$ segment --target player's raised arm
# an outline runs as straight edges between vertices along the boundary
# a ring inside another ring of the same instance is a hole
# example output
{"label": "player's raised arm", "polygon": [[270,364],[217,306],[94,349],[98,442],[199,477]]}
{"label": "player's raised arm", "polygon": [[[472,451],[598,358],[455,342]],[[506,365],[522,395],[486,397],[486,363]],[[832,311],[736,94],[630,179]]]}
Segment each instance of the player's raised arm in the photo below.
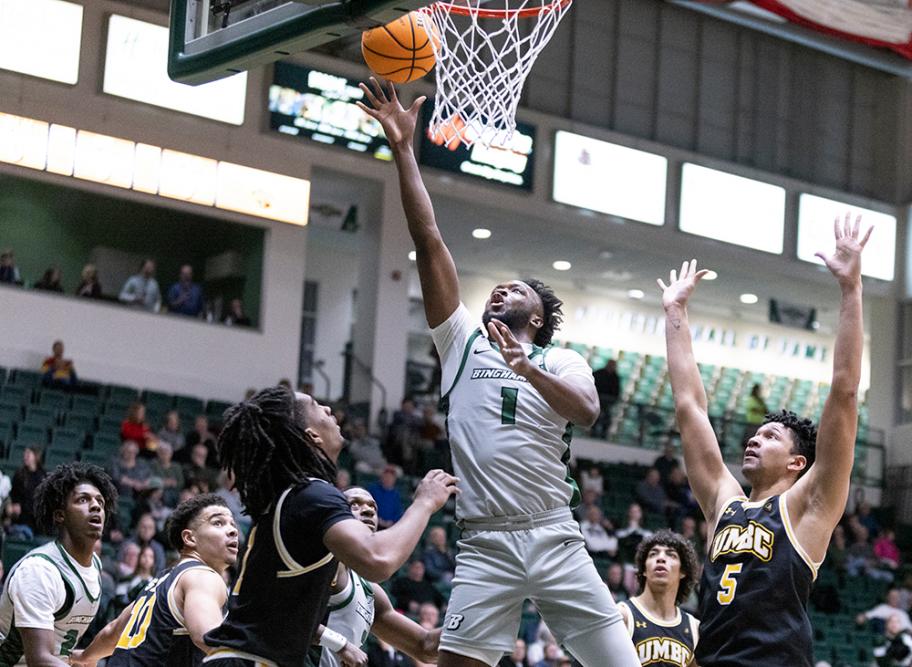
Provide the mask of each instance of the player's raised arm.
{"label": "player's raised arm", "polygon": [[714,525],[720,503],[743,492],[741,487],[724,463],[716,437],[708,416],[708,402],[693,350],[687,312],[687,303],[697,284],[706,275],[706,270],[697,271],[696,259],[683,264],[679,276],[675,269],[671,271],[668,286],[660,279],[658,283],[663,292],[663,305],[666,316],[665,326],[668,364],[678,426],[681,433],[686,470],[693,491],[710,525]]}
{"label": "player's raised arm", "polygon": [[417,661],[424,663],[436,663],[440,638],[442,629],[428,630],[394,609],[386,593],[379,584],[372,584],[375,600],[375,617],[371,632],[377,637]]}
{"label": "player's raised arm", "polygon": [[360,108],[381,123],[393,152],[399,175],[401,196],[410,234],[416,248],[416,259],[428,323],[432,329],[445,321],[459,306],[459,285],[455,265],[438,229],[431,200],[422,180],[414,152],[414,137],[419,111],[426,98],[418,98],[407,111],[400,103],[393,83],[388,84],[388,95],[372,76],[371,81],[373,89],[362,83],[361,87],[373,108],[358,102]]}
{"label": "player's raised arm", "polygon": [[808,546],[818,543],[825,545],[832,530],[844,512],[854,459],[854,447],[857,431],[857,393],[860,380],[863,346],[861,254],[874,228],[869,228],[864,235],[860,236],[861,216],[856,219],[853,226],[848,213],[844,221],[837,219],[834,225],[836,247],[832,254],[817,253],[838,282],[841,292],[841,302],[833,358],[834,366],[830,393],[825,403],[818,427],[815,462],[789,493],[789,508],[799,528],[799,539]]}

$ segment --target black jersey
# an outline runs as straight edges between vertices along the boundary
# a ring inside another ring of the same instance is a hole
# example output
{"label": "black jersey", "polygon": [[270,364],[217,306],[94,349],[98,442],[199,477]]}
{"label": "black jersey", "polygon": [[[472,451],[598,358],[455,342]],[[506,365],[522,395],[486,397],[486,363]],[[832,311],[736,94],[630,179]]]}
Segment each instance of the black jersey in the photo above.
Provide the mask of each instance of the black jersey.
{"label": "black jersey", "polygon": [[628,628],[641,665],[649,665],[655,667],[688,667],[692,662],[699,635],[699,622],[690,614],[678,608],[678,616],[674,621],[668,622],[657,619],[640,606],[635,598],[618,604],[624,606],[631,613]]}
{"label": "black jersey", "polygon": [[108,667],[193,667],[200,664],[205,654],[193,644],[184,625],[183,618],[174,601],[173,596],[179,578],[190,569],[212,569],[197,559],[185,559],[157,578],[150,581],[135,600],[129,620],[117,643],[117,647],[107,662]]}
{"label": "black jersey", "polygon": [[331,484],[321,480],[312,480],[286,489],[267,513],[257,520],[249,536],[238,579],[231,592],[228,616],[223,624],[205,635],[207,644],[219,648],[210,655],[217,657],[237,657],[274,663],[280,667],[297,667],[303,665],[317,627],[325,618],[332,580],[338,564],[323,543],[323,536],[330,527],[343,520],[354,519],[346,497]]}
{"label": "black jersey", "polygon": [[701,638],[696,651],[699,667],[784,667],[812,667],[812,631],[806,607],[817,568],[794,538],[784,494],[755,503],[742,496],[734,498],[722,507],[702,576],[700,596]]}

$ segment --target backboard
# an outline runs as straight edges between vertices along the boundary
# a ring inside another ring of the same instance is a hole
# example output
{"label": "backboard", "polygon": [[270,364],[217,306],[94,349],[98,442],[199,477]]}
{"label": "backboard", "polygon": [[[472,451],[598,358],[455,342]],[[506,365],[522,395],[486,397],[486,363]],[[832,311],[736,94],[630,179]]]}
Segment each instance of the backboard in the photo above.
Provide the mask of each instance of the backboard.
{"label": "backboard", "polygon": [[171,0],[171,15],[168,72],[173,80],[188,84],[201,84],[286,57],[291,54],[395,20],[404,14],[428,4],[430,0],[311,0],[299,2],[294,0]]}

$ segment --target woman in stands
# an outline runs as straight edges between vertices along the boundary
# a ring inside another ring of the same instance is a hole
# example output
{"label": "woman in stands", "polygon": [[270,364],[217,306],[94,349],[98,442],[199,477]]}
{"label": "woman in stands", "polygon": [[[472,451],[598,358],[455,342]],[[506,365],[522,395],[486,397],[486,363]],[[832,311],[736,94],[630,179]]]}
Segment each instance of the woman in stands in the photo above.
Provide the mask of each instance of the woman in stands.
{"label": "woman in stands", "polygon": [[154,457],[154,440],[150,426],[146,421],[146,409],[144,404],[140,402],[134,402],[128,409],[127,416],[121,426],[121,441],[132,440],[139,444],[140,456],[146,458],[150,458]]}

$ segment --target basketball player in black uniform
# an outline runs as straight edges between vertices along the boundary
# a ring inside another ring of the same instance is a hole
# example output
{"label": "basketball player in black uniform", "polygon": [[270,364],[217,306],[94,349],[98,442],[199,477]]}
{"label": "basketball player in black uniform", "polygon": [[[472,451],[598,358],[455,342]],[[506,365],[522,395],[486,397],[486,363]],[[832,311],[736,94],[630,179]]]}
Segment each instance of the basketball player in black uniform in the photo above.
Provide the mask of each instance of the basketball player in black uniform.
{"label": "basketball player in black uniform", "polygon": [[692,545],[680,535],[670,530],[661,530],[640,543],[635,558],[640,594],[626,602],[619,602],[618,606],[633,641],[641,664],[657,667],[687,667],[693,664],[694,649],[699,639],[699,622],[690,614],[681,610],[679,605],[687,598],[696,582],[697,572],[697,560]]}
{"label": "basketball player in black uniform", "polygon": [[236,562],[238,551],[238,530],[230,510],[219,495],[203,494],[182,502],[168,518],[167,531],[171,545],[180,551],[181,558],[177,565],[150,581],[133,603],[99,633],[85,650],[74,654],[70,664],[80,667],[93,667],[100,658],[108,656],[107,667],[194,667],[200,664],[207,648],[203,641],[203,635],[223,621],[227,599],[227,590],[223,577],[225,571]]}
{"label": "basketball player in black uniform", "polygon": [[695,653],[699,667],[812,667],[812,631],[805,607],[817,569],[824,558],[829,539],[845,508],[853,462],[857,422],[857,390],[860,379],[863,344],[861,254],[872,230],[860,237],[860,217],[853,225],[848,215],[835,223],[836,250],[831,254],[818,253],[841,288],[841,304],[834,348],[834,367],[831,388],[818,427],[787,410],[767,415],[765,422],[746,444],[741,469],[752,488],[749,500],[724,463],[707,411],[707,398],[693,353],[685,305],[705,271],[697,271],[695,260],[684,264],[679,275],[672,270],[669,285],[658,282],[663,291],[669,369],[688,476],[696,497],[711,528],[711,545],[701,581],[701,637]]}
{"label": "basketball player in black uniform", "polygon": [[390,578],[413,552],[431,515],[442,507],[455,490],[456,479],[438,469],[429,472],[417,489],[414,500],[399,522],[387,530],[376,533],[352,515],[347,498],[330,482],[336,478],[336,461],[344,443],[341,432],[329,408],[321,405],[310,396],[280,386],[263,390],[227,411],[218,444],[219,464],[234,475],[242,501],[254,522],[242,560],[239,576],[231,592],[229,613],[223,624],[206,634],[205,641],[213,650],[203,662],[210,667],[264,666],[297,667],[303,664],[316,630],[326,613],[331,583],[337,568],[336,558],[372,582]]}

